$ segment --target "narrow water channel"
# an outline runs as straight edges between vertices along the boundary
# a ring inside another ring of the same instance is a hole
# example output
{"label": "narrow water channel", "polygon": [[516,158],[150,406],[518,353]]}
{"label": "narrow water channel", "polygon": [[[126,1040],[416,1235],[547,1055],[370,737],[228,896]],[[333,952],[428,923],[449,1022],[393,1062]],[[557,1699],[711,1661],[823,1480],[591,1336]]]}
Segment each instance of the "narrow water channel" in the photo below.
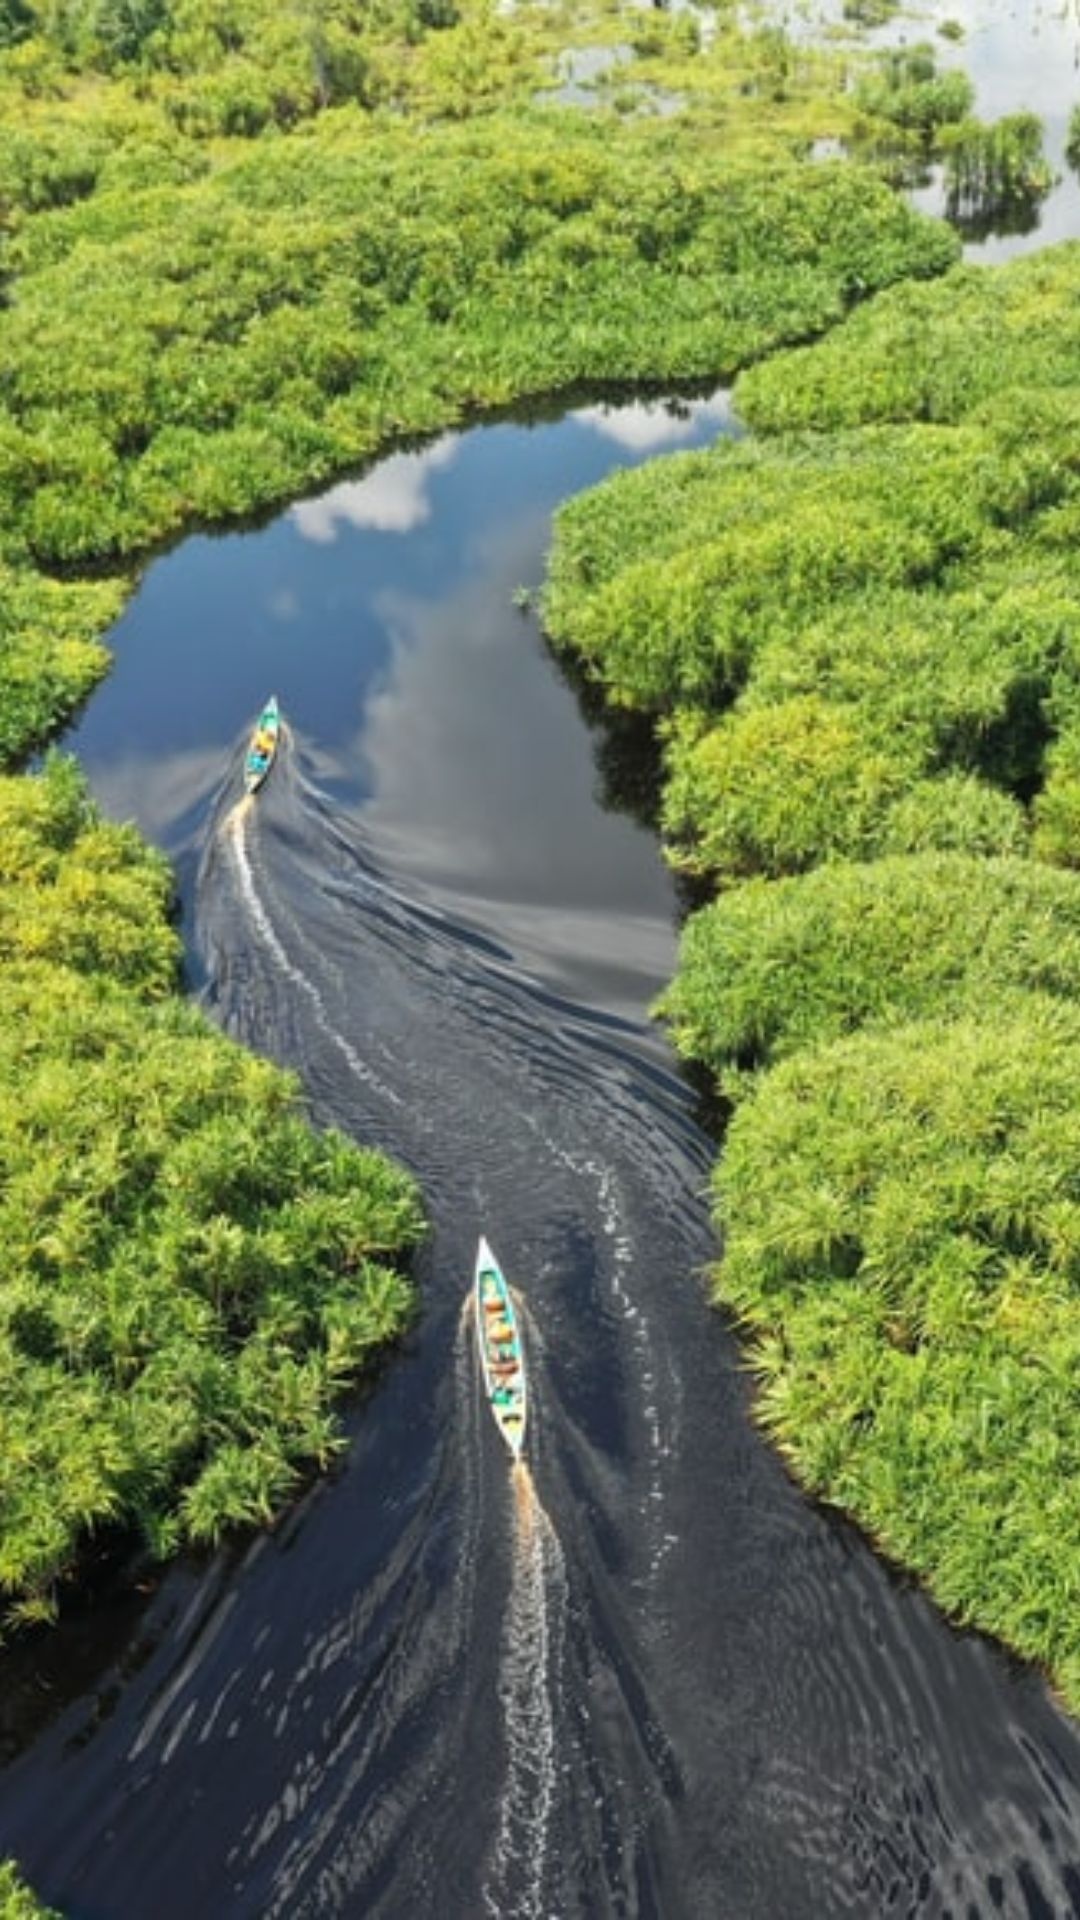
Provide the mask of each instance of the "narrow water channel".
{"label": "narrow water channel", "polygon": [[[118,664],[73,741],[108,812],[135,819],[179,861],[192,983],[228,1032],[299,1071],[315,1116],[389,1148],[417,1171],[431,1207],[420,1327],[351,1416],[349,1456],[267,1534],[176,1565],[140,1590],[105,1580],[94,1606],[0,1660],[0,1845],[67,1914],[102,1919],[333,1915],[558,1920],[1032,1915],[1080,1914],[1080,1733],[1056,1711],[1039,1680],[980,1639],[957,1634],[844,1523],[807,1503],[752,1428],[737,1346],[705,1303],[702,1269],[713,1253],[704,1189],[712,1151],[646,1008],[673,963],[677,903],[651,833],[631,811],[648,769],[620,737],[588,722],[514,591],[539,582],[554,503],[618,464],[731,428],[724,397],[689,407],[584,407],[554,420],[484,426],[395,458],[253,533],[190,541],[155,565],[114,636]],[[520,1297],[533,1395],[527,1465],[515,1474],[480,1397],[463,1305],[478,1232],[487,1232]],[[240,801],[240,759],[247,723],[274,690],[289,722],[283,757],[254,806]]]}

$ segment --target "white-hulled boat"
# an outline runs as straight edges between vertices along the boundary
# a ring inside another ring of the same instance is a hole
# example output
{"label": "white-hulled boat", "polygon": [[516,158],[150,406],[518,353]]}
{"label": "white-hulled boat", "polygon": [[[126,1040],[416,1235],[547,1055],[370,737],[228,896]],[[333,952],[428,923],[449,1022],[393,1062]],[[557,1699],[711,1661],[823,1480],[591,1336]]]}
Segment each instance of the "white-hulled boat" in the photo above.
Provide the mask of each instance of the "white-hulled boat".
{"label": "white-hulled boat", "polygon": [[521,1454],[525,1431],[527,1398],[522,1341],[508,1285],[485,1238],[480,1238],[475,1268],[474,1293],[478,1345],[485,1389],[495,1420],[515,1459]]}

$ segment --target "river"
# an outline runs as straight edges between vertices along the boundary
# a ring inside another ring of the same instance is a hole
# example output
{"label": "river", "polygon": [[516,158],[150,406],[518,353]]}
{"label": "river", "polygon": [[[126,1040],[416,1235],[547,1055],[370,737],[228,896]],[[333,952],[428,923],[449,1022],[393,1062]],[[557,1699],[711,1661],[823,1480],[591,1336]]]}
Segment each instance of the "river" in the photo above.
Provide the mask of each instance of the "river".
{"label": "river", "polygon": [[[425,1313],[407,1348],[349,1417],[353,1443],[342,1470],[314,1485],[274,1532],[177,1565],[134,1592],[119,1573],[54,1633],[7,1656],[0,1836],[44,1893],[75,1916],[310,1915],[783,1916],[1080,1912],[1080,1739],[1037,1680],[980,1639],[956,1633],[843,1522],[806,1502],[752,1426],[737,1346],[706,1304],[708,1138],[645,1010],[673,966],[677,901],[650,830],[626,811],[643,758],[583,713],[514,590],[540,580],[554,504],[616,465],[731,430],[724,396],[690,405],[583,406],[555,420],[485,425],[404,454],[247,534],[193,539],[155,565],[115,633],[116,667],[74,741],[104,806],[139,823],[177,859],[193,984],[228,1031],[300,1072],[315,1116],[390,1148],[422,1178],[434,1228],[419,1268]],[[515,1474],[481,1399],[462,1305],[479,1232],[489,1235],[521,1298],[533,1395],[527,1469]],[[240,801],[241,748],[254,708],[274,689],[289,722],[282,758],[254,806]]]}
{"label": "river", "polygon": [[[113,636],[117,666],[72,739],[106,810],[137,821],[178,863],[190,984],[229,1033],[299,1072],[314,1116],[398,1154],[422,1179],[433,1227],[418,1268],[425,1312],[404,1350],[346,1413],[352,1446],[338,1471],[314,1483],[274,1530],[147,1576],[108,1563],[53,1633],[26,1640],[0,1661],[0,1845],[73,1920],[310,1915],[754,1920],[1080,1914],[1080,1732],[1056,1710],[1039,1677],[978,1637],[956,1632],[842,1520],[805,1500],[755,1431],[737,1343],[707,1304],[703,1268],[715,1254],[704,1191],[714,1149],[646,1009],[673,966],[679,903],[649,827],[648,760],[635,736],[588,713],[549,656],[519,589],[537,587],[556,502],[622,464],[734,430],[724,395],[693,403],[565,404],[547,418],[488,423],[395,456],[255,531],[190,541],[155,563]],[[527,1466],[515,1472],[481,1400],[463,1303],[479,1232],[491,1238],[521,1301],[532,1393]],[[280,762],[253,806],[240,800],[246,727],[271,690],[288,720]]]}

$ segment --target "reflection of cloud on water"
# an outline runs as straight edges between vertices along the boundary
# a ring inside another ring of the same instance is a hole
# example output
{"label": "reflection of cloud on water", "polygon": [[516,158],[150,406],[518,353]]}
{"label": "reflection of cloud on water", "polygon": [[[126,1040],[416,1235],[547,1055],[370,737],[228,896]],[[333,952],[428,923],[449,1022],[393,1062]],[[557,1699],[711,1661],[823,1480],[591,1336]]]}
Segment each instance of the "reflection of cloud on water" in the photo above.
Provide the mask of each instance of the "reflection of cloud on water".
{"label": "reflection of cloud on water", "polygon": [[451,463],[458,449],[458,435],[447,435],[422,452],[392,455],[359,481],[341,483],[319,497],[295,504],[290,510],[291,517],[302,537],[320,544],[329,544],[336,540],[339,524],[385,532],[407,533],[430,518],[431,505],[427,490],[429,475]]}
{"label": "reflection of cloud on water", "polygon": [[497,573],[506,591],[470,581],[453,595],[431,602],[394,592],[380,596],[378,611],[393,642],[386,677],[368,701],[359,753],[372,796],[363,809],[365,832],[376,858],[402,881],[432,889],[515,949],[526,968],[561,982],[570,955],[572,972],[611,976],[605,990],[637,1012],[672,967],[672,886],[652,837],[631,821],[592,805],[597,778],[592,741],[584,728],[566,718],[575,698],[510,606],[510,592],[519,546],[511,536]]}
{"label": "reflection of cloud on water", "polygon": [[270,594],[265,602],[267,611],[274,620],[285,622],[296,620],[302,611],[299,596],[292,587],[281,587]]}
{"label": "reflection of cloud on water", "polygon": [[605,437],[633,452],[641,452],[667,445],[676,445],[695,436],[703,422],[714,421],[721,430],[733,428],[734,422],[729,393],[724,389],[706,400],[675,405],[670,402],[636,403],[624,406],[596,406],[578,410],[573,416],[577,421],[594,428]]}
{"label": "reflection of cloud on water", "polygon": [[160,756],[149,752],[105,761],[89,768],[95,799],[110,819],[135,822],[144,834],[173,853],[177,850],[176,823],[218,786],[227,768],[233,743],[216,743]]}

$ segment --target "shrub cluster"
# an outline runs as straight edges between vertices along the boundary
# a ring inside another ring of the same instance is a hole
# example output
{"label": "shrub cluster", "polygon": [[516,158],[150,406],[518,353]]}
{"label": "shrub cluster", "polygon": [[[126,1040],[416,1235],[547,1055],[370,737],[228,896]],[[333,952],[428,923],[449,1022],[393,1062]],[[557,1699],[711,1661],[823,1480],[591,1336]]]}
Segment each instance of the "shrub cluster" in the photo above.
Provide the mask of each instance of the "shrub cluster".
{"label": "shrub cluster", "polygon": [[40,776],[0,780],[0,1242],[5,1247],[0,1302],[0,1589],[11,1620],[49,1617],[56,1581],[70,1569],[84,1533],[107,1522],[139,1525],[158,1553],[182,1538],[215,1539],[228,1524],[268,1519],[310,1460],[325,1460],[338,1444],[332,1397],[408,1319],[412,1294],[387,1257],[410,1247],[420,1228],[413,1186],[380,1157],[303,1124],[293,1079],[226,1042],[172,993],[179,943],[166,922],[169,870],[130,830],[100,820],[73,763],[53,759]]}
{"label": "shrub cluster", "polygon": [[1080,1458],[1080,1195],[1075,1174],[1080,1123],[1080,877],[1080,736],[1080,372],[1080,249],[1068,248],[994,272],[961,269],[934,285],[886,291],[816,346],[778,355],[739,379],[735,400],[763,438],[641,468],[565,506],[558,522],[546,604],[554,638],[579,653],[613,700],[655,715],[665,747],[661,813],[672,857],[716,893],[685,925],[678,975],[659,1004],[681,1052],[709,1068],[734,1109],[715,1188],[725,1250],[715,1288],[750,1330],[763,1416],[812,1486],[853,1510],[893,1553],[923,1573],[946,1605],[1048,1664],[1072,1702],[1080,1700],[1080,1541],[1071,1486]]}
{"label": "shrub cluster", "polygon": [[[876,420],[850,431],[851,401],[887,354],[864,315],[846,323],[851,354],[842,374],[832,337],[820,344],[824,375],[809,348],[780,357],[740,379],[736,397],[755,423],[788,428],[792,403],[806,422],[806,389],[818,393],[827,425],[834,393],[841,418],[831,433],[783,432],[623,474],[562,510],[549,572],[545,614],[553,637],[572,646],[617,702],[667,716],[668,785],[663,814],[675,861],[724,883],[750,875],[796,873],[824,859],[951,848],[986,854],[1021,850],[1029,832],[1024,810],[1034,797],[1039,850],[1068,858],[1068,823],[1076,811],[1074,732],[1080,707],[1078,573],[1072,544],[1080,460],[1080,391],[1052,322],[1059,309],[1073,331],[1080,256],[1069,249],[1041,279],[1027,269],[1004,297],[989,280],[985,307],[1012,335],[1022,294],[1049,283],[1048,387],[1037,387],[1031,340],[1015,343],[1028,379],[998,401],[982,371],[962,413],[953,380],[952,418],[922,404],[920,375],[949,357],[949,341],[918,358],[916,320],[953,315],[952,286],[889,294],[874,309],[889,340],[904,309],[910,377],[896,367]],[[976,281],[967,270],[955,282],[967,307],[964,353],[978,334]],[[904,384],[914,421],[896,420]]]}
{"label": "shrub cluster", "polygon": [[[36,1898],[21,1878],[14,1864],[9,1861],[0,1863],[0,1920],[61,1920],[52,1909],[46,1909]],[[2,29],[3,14],[0,12],[0,33]]]}
{"label": "shrub cluster", "polygon": [[[699,103],[720,86],[745,138],[702,142],[690,116],[664,123],[527,106],[567,25],[550,8],[498,13],[480,0],[383,0],[372,9],[332,0],[282,9],[265,0],[84,0],[57,8],[11,0],[0,14],[0,190],[5,301],[0,314],[0,768],[16,768],[70,716],[106,666],[100,641],[152,546],[194,523],[252,512],[330,476],[404,434],[445,427],[468,409],[584,379],[719,377],[778,345],[821,332],[870,289],[947,268],[957,248],[948,231],[912,212],[868,169],[800,164],[807,124],[840,111],[841,76],[774,33],[723,32],[728,59],[706,58],[694,33],[666,19],[639,33],[641,62],[701,60]],[[228,1047],[171,997],[176,963],[165,868],[129,833],[97,818],[72,768],[52,761],[39,776],[0,780],[0,1225],[6,1260],[0,1307],[4,1442],[0,1472],[0,1588],[16,1615],[42,1617],[86,1530],[135,1520],[159,1548],[270,1513],[304,1462],[333,1450],[332,1390],[405,1322],[409,1290],[382,1257],[409,1248],[420,1224],[412,1187],[375,1157],[303,1130],[290,1081]]]}
{"label": "shrub cluster", "polygon": [[[563,112],[534,100],[569,29],[556,8],[497,10],[482,0],[313,0],[283,9],[266,0],[84,0],[58,7],[6,0],[0,90],[0,766],[17,767],[83,700],[105,665],[99,641],[152,545],[195,523],[248,513],[327,478],[404,434],[446,427],[467,409],[584,380],[720,378],[777,347],[821,334],[869,292],[950,266],[956,239],[897,199],[872,168],[805,161],[816,137],[865,130],[932,145],[959,100],[955,84],[925,71],[881,74],[878,98],[849,91],[837,60],[726,20],[711,50],[687,21],[637,20],[631,37],[644,88],[677,79],[687,110],[672,118]],[[226,1045],[168,993],[176,961],[161,863],[95,815],[70,768],[52,762],[41,775],[0,784],[0,1228],[7,1264],[0,1294],[0,1587],[18,1616],[42,1618],[88,1527],[135,1520],[158,1549],[271,1513],[305,1461],[333,1451],[332,1391],[405,1323],[410,1294],[388,1259],[420,1231],[414,1190],[381,1160],[300,1125],[292,1082]],[[1011,563],[1014,529],[1037,497],[1067,569],[1069,489],[1029,455],[1016,425],[987,449],[978,426],[941,435],[931,451],[886,424],[873,448],[795,443],[778,459],[750,450],[673,469],[669,499],[641,494],[642,565],[630,579],[622,533],[583,534],[566,600],[591,598],[592,657],[620,664],[629,704],[693,709],[670,748],[688,859],[740,870],[805,865],[859,788],[867,845],[1014,849],[1024,837],[1007,724],[1026,695],[992,650],[973,691],[956,671],[951,727],[915,714],[902,739],[867,732],[871,702],[837,685],[768,692],[814,604],[856,629],[858,604],[888,584],[902,628],[904,599],[966,567]],[[778,811],[763,834],[755,746],[787,706],[810,757],[832,742],[801,791],[828,799],[809,835]],[[1038,719],[1024,766],[1039,765],[1052,698],[1069,696],[1066,672],[1024,707]],[[731,797],[729,825],[715,846],[698,802],[712,780]],[[1038,832],[1061,838],[1072,792],[1066,763]],[[623,22],[574,18],[577,33],[621,33]],[[868,783],[855,765],[864,749],[881,763]]]}
{"label": "shrub cluster", "polygon": [[680,1053],[705,1062],[723,1082],[730,1067],[760,1069],[803,1049],[818,1047],[869,1025],[894,1027],[932,1015],[945,1019],[1030,991],[1071,1003],[1080,1000],[1080,880],[1027,859],[979,858],[954,853],[925,853],[823,865],[800,878],[753,882],[731,889],[690,917],[684,930],[678,974],[659,1004]]}
{"label": "shrub cluster", "polygon": [[754,1360],[762,1380],[761,1411],[811,1486],[853,1510],[893,1556],[930,1576],[937,1597],[959,1618],[992,1631],[1051,1668],[1066,1699],[1080,1701],[1078,1419],[1080,1235],[1080,1023],[1076,1007],[1025,992],[1014,1008],[984,1019],[974,998],[967,1018],[863,1032],[818,1050],[804,1049],[762,1078],[757,1094],[736,1113],[716,1179],[717,1205],[726,1228],[721,1294],[755,1331]]}
{"label": "shrub cluster", "polygon": [[847,426],[916,421],[951,423],[987,414],[1018,438],[1037,439],[1057,458],[1075,453],[1078,427],[1076,373],[1080,336],[1076,291],[1080,276],[1080,244],[1069,243],[1018,259],[1000,273],[960,265],[935,286],[910,283],[891,289],[870,307],[859,310],[811,350],[791,349],[744,373],[738,384],[739,411],[752,428],[772,434],[809,427],[822,432]]}
{"label": "shrub cluster", "polygon": [[38,778],[0,777],[0,969],[25,961],[45,960],[87,975],[104,974],[150,998],[160,998],[176,986],[180,943],[167,918],[172,898],[172,874],[167,862],[145,845],[133,828],[106,822],[92,805],[75,762],[51,757]]}

